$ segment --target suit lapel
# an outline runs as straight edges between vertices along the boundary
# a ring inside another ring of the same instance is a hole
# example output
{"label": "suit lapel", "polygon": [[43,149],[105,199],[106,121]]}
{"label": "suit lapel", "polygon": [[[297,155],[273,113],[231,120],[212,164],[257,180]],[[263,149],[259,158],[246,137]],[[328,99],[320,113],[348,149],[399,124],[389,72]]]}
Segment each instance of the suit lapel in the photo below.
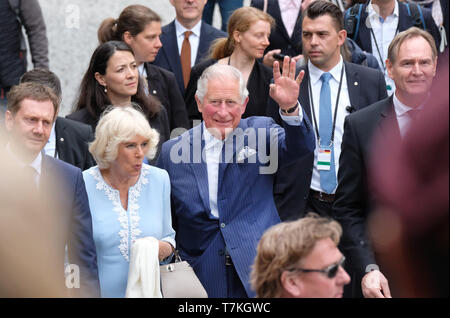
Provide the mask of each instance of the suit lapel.
{"label": "suit lapel", "polygon": [[360,78],[358,72],[354,69],[352,67],[350,63],[344,62],[344,64],[346,75],[348,91],[351,106],[352,106],[357,110],[361,108],[359,104],[360,92],[360,85],[361,87]]}
{"label": "suit lapel", "polygon": [[398,139],[401,138],[400,131],[397,119],[395,112],[393,101],[393,96],[390,96],[385,105],[385,107],[380,113],[380,120],[378,123],[378,128],[384,139],[387,140],[394,138]]}
{"label": "suit lapel", "polygon": [[299,69],[301,70],[305,70],[305,74],[302,82],[300,86],[300,91],[298,101],[299,99],[300,104],[310,120],[311,118],[311,108],[309,92],[309,81],[310,83],[309,71],[307,67],[303,67]]}
{"label": "suit lapel", "polygon": [[[267,12],[276,20],[274,21],[282,21],[281,11],[279,5],[278,1],[273,1],[269,3]],[[290,42],[291,39],[290,38],[284,25],[284,23],[280,23],[278,26],[282,33],[282,35],[285,39],[286,41]],[[272,3],[273,5],[273,6],[271,5]]]}
{"label": "suit lapel", "polygon": [[[301,33],[302,27],[302,13],[303,12],[299,11],[296,23],[294,27],[294,30],[291,38],[291,42],[296,45],[298,44],[302,45],[302,31]],[[300,32],[296,32],[296,30],[300,30]]]}
{"label": "suit lapel", "polygon": [[[191,153],[190,156],[191,164],[189,164],[194,174],[203,204],[206,208],[207,211],[210,211],[209,196],[208,181],[207,166],[201,157],[202,152],[203,154],[205,144],[202,135],[203,124],[195,126],[192,130],[192,134],[190,140],[190,149]],[[198,152],[200,147],[200,154],[196,153],[194,155],[194,151]],[[194,162],[194,157],[196,157],[196,159]]]}
{"label": "suit lapel", "polygon": [[[209,35],[211,31],[207,28],[205,23],[203,21],[201,24],[200,39],[197,54],[195,61],[195,64],[199,63],[201,58],[204,56],[206,56],[209,49]],[[192,67],[194,66],[193,64]]]}
{"label": "suit lapel", "polygon": [[[164,34],[165,38],[162,49],[167,58],[168,62],[176,77],[182,76],[181,62],[180,60],[177,40],[175,22],[173,21],[169,26]],[[183,82],[182,77],[180,82]]]}

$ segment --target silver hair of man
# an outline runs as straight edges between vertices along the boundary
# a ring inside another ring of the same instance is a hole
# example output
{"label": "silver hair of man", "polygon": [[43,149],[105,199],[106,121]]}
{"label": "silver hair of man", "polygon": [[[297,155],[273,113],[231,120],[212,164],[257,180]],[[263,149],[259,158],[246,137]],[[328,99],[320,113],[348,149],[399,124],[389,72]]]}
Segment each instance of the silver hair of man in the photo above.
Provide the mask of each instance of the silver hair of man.
{"label": "silver hair of man", "polygon": [[236,68],[232,66],[228,65],[223,65],[217,63],[205,69],[197,83],[197,88],[196,95],[202,103],[208,88],[208,82],[212,79],[221,79],[224,81],[231,79],[239,80],[239,91],[241,99],[241,103],[244,103],[249,94],[243,77],[241,72]]}

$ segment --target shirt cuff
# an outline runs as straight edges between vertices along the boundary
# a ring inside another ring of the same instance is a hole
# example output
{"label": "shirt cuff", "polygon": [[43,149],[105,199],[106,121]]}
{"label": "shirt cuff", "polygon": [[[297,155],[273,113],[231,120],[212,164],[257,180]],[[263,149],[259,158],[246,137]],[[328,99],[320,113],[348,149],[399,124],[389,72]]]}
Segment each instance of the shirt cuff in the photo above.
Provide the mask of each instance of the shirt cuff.
{"label": "shirt cuff", "polygon": [[303,120],[303,110],[299,102],[297,102],[299,111],[299,115],[295,116],[288,116],[283,114],[279,108],[279,113],[281,117],[281,119],[289,125],[294,126],[300,126]]}

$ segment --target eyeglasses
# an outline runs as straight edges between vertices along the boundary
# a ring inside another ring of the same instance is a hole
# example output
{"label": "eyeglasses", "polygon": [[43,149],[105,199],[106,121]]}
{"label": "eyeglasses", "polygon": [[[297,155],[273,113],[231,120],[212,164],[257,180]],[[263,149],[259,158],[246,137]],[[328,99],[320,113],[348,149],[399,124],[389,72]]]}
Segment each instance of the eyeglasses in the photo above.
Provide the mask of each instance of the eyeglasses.
{"label": "eyeglasses", "polygon": [[299,271],[308,273],[309,272],[319,272],[324,274],[330,279],[334,278],[337,274],[339,267],[344,265],[345,259],[344,255],[339,262],[335,264],[333,264],[324,269],[312,269],[294,268],[287,270],[290,271]]}

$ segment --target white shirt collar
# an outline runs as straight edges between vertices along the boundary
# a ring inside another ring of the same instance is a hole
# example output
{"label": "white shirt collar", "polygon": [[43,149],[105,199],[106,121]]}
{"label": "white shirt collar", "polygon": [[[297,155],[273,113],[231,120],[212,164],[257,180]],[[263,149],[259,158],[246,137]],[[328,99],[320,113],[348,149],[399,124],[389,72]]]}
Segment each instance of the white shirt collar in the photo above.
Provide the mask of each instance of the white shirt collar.
{"label": "white shirt collar", "polygon": [[[176,18],[175,21],[176,33],[177,37],[184,35],[185,31],[188,31]],[[190,31],[192,31],[194,36],[200,37],[200,33],[202,20],[200,20]]]}
{"label": "white shirt collar", "polygon": [[[311,85],[315,85],[322,75],[325,72],[322,70],[313,65],[309,59],[308,61],[309,74],[311,81]],[[342,55],[338,64],[328,72],[332,75],[333,79],[339,83],[341,70],[343,66],[343,60]]]}
{"label": "white shirt collar", "polygon": [[140,75],[144,78],[147,78],[147,72],[145,68],[145,63],[142,63],[142,64],[138,66],[138,70]]}
{"label": "white shirt collar", "polygon": [[[375,17],[380,17],[378,13],[375,10],[373,6],[372,1],[370,1],[368,8],[368,15],[370,18]],[[399,15],[399,8],[398,1],[395,1],[395,5],[393,13],[392,12],[391,16],[398,17]]]}
{"label": "white shirt collar", "polygon": [[302,1],[303,0],[278,0],[280,9],[281,12],[287,9],[290,9],[292,5],[295,9],[300,9]]}
{"label": "white shirt collar", "polygon": [[209,149],[215,147],[218,143],[223,144],[223,141],[217,138],[210,133],[205,124],[205,122],[202,122],[203,127],[203,134],[205,142],[205,149]]}
{"label": "white shirt collar", "polygon": [[[408,106],[403,103],[399,100],[394,91],[393,98],[393,102],[396,115],[398,117],[404,116],[407,112],[413,109],[413,107]],[[424,109],[423,108],[426,103],[426,101],[416,108],[418,110]]]}

